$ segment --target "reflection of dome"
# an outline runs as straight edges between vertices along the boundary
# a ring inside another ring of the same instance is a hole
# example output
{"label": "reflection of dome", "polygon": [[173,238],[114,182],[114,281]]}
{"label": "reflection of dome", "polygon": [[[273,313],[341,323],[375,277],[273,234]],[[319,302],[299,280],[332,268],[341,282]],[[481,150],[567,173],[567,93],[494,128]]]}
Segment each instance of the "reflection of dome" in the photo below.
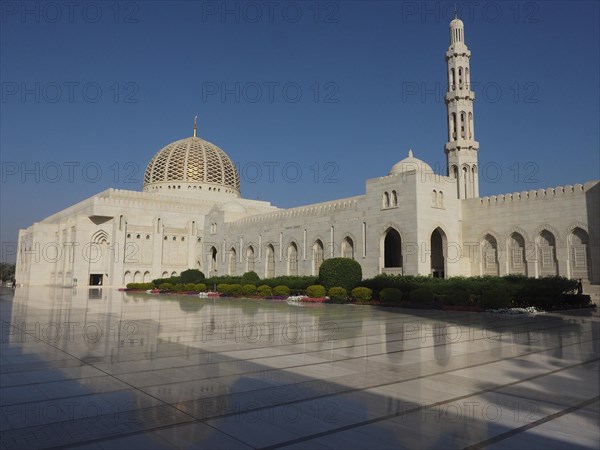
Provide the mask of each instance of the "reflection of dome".
{"label": "reflection of dome", "polygon": [[173,189],[180,193],[220,192],[222,194],[233,194],[239,197],[240,181],[239,175],[233,163],[223,150],[215,145],[197,137],[189,137],[169,144],[156,153],[146,168],[144,179],[143,191],[167,193]]}
{"label": "reflection of dome", "polygon": [[397,163],[390,169],[389,175],[392,175],[401,173],[414,171],[418,172],[433,173],[433,169],[425,162],[413,156],[412,150],[409,149],[408,156]]}

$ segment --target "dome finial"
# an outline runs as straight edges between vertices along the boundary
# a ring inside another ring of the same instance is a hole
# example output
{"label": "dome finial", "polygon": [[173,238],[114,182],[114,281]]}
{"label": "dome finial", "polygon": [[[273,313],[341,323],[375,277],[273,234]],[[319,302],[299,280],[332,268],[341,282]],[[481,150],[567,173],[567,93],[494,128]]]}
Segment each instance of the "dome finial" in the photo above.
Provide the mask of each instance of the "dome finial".
{"label": "dome finial", "polygon": [[197,137],[197,114],[194,119],[193,136],[194,138]]}
{"label": "dome finial", "polygon": [[413,153],[412,149],[409,149],[408,156],[409,157],[413,157]]}
{"label": "dome finial", "polygon": [[455,17],[453,18],[458,19],[457,10],[457,5],[455,1],[454,6],[454,15]]}

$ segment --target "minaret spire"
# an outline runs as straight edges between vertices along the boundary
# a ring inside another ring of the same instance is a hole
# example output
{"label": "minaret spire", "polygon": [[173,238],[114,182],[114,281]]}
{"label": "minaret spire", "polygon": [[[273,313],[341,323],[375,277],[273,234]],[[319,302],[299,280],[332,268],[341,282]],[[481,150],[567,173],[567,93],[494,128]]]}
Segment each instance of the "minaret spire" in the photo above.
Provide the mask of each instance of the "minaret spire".
{"label": "minaret spire", "polygon": [[194,119],[193,136],[194,138],[197,137],[197,114]]}
{"label": "minaret spire", "polygon": [[470,78],[470,61],[471,53],[464,41],[464,23],[458,18],[455,8],[455,17],[450,24],[450,45],[446,55],[448,74],[448,89],[445,99],[447,108],[448,132],[448,141],[445,145],[445,152],[447,156],[448,176],[457,179],[457,198],[471,198],[479,196],[478,177],[478,157],[479,143],[475,140],[473,107],[475,95],[471,89]]}

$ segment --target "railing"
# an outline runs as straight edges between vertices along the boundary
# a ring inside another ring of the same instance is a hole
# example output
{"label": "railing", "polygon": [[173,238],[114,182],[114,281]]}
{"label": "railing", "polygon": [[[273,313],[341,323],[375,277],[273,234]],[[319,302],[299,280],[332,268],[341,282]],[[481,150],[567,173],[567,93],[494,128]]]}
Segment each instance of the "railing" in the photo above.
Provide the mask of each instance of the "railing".
{"label": "railing", "polygon": [[403,270],[402,267],[384,267],[386,268],[382,268],[382,274],[389,275],[401,275],[403,274]]}

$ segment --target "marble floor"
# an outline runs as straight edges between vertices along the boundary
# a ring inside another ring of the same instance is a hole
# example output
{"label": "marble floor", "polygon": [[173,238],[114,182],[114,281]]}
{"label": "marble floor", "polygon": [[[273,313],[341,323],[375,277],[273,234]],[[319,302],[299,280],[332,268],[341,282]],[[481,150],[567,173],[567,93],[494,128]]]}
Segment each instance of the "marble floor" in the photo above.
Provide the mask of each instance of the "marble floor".
{"label": "marble floor", "polygon": [[594,310],[514,317],[485,314],[342,305],[290,305],[281,301],[205,299],[190,297],[123,293],[113,289],[80,289],[22,288],[0,292],[1,343],[0,364],[0,448],[164,449],[189,448],[218,449],[399,449],[505,448],[510,449],[599,449],[599,399],[600,315]]}

